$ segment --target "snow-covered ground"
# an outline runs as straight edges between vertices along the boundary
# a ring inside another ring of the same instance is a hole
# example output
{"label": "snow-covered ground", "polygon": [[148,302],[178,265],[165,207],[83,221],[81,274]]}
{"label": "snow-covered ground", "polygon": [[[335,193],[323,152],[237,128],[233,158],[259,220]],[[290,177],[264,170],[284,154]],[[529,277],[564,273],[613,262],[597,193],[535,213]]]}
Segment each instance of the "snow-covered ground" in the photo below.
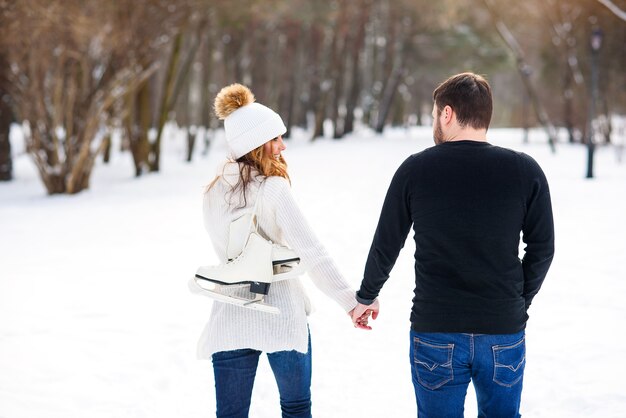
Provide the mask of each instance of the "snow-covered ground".
{"label": "snow-covered ground", "polygon": [[[183,163],[184,143],[173,138],[166,141],[161,173],[134,179],[130,154],[115,153],[110,165],[97,164],[90,190],[75,196],[46,196],[33,165],[14,134],[15,181],[0,185],[0,418],[159,418],[212,416],[215,405],[211,364],[195,359],[195,344],[209,313],[211,300],[188,293],[186,281],[198,265],[216,262],[201,220],[201,196],[225,150],[222,140],[216,140],[206,158],[198,154],[192,164]],[[584,180],[586,148],[561,144],[556,155],[550,153],[541,132],[533,132],[530,144],[522,144],[520,130],[494,129],[488,135],[492,143],[524,151],[539,160],[551,184],[557,236],[557,255],[543,288],[532,305],[527,332],[528,355],[522,411],[524,417],[626,417],[626,390],[621,378],[626,374],[626,265],[623,258],[626,247],[626,163],[618,163],[616,147],[596,150],[596,180]],[[413,417],[416,411],[409,367],[409,312],[412,294],[412,235],[381,295],[382,311],[371,332],[355,330],[341,309],[310,285],[317,311],[310,317],[314,355],[313,392],[314,416],[323,418],[380,417]],[[431,145],[430,128],[388,131],[382,139],[364,131],[343,141],[291,141],[285,154],[290,166],[294,193],[308,219],[353,286],[357,288],[384,194],[395,168],[409,155]],[[266,359],[259,367],[250,417],[273,418],[280,416],[277,390]],[[472,388],[466,402],[466,417],[477,416]]]}

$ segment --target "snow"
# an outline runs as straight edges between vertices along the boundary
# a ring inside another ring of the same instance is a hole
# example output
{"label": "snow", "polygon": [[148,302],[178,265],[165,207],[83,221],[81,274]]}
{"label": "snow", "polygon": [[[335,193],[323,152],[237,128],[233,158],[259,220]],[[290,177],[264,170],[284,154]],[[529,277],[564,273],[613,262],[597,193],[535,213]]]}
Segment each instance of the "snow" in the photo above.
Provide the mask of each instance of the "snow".
{"label": "snow", "polygon": [[[111,165],[97,164],[89,190],[74,196],[46,196],[33,164],[25,152],[19,128],[12,133],[15,180],[0,187],[0,418],[206,417],[215,413],[211,363],[195,359],[195,344],[210,311],[211,299],[189,294],[185,283],[197,266],[217,261],[201,222],[201,195],[226,150],[220,132],[206,157],[201,155],[202,143],[192,164],[185,163],[184,139],[170,131],[164,144],[162,173],[134,179],[131,155],[113,152]],[[618,162],[617,148],[599,147],[595,155],[596,179],[584,180],[586,148],[560,144],[556,155],[551,154],[541,131],[532,131],[530,144],[522,144],[520,130],[495,129],[489,131],[490,142],[527,152],[541,163],[551,184],[557,236],[557,253],[553,266],[531,309],[527,332],[528,361],[525,375],[522,411],[523,417],[625,417],[626,393],[620,378],[626,374],[626,346],[622,335],[626,322],[626,267],[621,258],[626,248],[626,165]],[[380,296],[382,310],[370,333],[354,329],[340,307],[309,285],[317,310],[310,318],[313,346],[313,414],[318,417],[410,417],[416,415],[409,365],[409,315],[413,283],[412,246],[411,236]],[[358,285],[384,195],[395,168],[409,155],[432,145],[430,127],[388,131],[380,138],[364,130],[342,141],[323,139],[310,144],[301,137],[287,143],[293,190],[310,223],[355,289]],[[277,389],[266,359],[259,366],[250,417],[280,417]],[[477,416],[474,394],[470,386],[465,416]]]}

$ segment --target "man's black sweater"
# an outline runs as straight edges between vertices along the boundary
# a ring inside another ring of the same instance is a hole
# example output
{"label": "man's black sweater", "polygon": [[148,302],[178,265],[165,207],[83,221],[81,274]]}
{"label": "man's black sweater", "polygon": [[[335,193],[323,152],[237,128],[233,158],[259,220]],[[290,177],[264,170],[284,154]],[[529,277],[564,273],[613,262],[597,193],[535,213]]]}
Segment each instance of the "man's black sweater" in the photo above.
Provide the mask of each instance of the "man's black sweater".
{"label": "man's black sweater", "polygon": [[[554,229],[549,188],[544,174],[538,164],[528,155],[492,145],[486,142],[464,140],[443,143],[411,156],[400,166],[393,178],[387,194],[366,264],[363,282],[357,296],[363,300],[371,300],[377,297],[395,262],[412,224],[415,235],[415,286],[411,319],[412,329],[418,332],[452,332],[498,334],[516,333],[525,328],[528,307],[541,286],[551,263],[554,251]],[[523,260],[519,259],[520,231],[526,245]]]}

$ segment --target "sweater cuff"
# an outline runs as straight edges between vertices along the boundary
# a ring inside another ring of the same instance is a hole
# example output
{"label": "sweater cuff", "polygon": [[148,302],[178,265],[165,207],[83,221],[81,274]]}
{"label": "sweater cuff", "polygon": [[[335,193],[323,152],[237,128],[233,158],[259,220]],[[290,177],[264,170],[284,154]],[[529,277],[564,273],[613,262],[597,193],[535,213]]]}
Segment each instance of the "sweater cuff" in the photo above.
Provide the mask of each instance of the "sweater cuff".
{"label": "sweater cuff", "polygon": [[348,313],[353,310],[356,306],[355,300],[353,294],[354,296],[354,290],[350,289],[343,289],[341,293],[336,296],[336,300],[346,313]]}
{"label": "sweater cuff", "polygon": [[371,305],[373,302],[374,304],[375,299],[369,299],[363,298],[360,296],[358,290],[355,295],[357,302],[363,305]]}

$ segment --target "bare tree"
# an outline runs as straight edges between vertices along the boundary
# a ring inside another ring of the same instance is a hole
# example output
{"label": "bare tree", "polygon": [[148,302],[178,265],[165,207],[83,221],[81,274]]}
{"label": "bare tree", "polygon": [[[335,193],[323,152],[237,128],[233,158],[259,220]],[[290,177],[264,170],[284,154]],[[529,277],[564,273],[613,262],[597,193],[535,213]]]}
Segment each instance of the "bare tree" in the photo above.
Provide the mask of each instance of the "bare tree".
{"label": "bare tree", "polygon": [[137,89],[156,69],[155,62],[164,42],[164,37],[184,15],[185,11],[181,6],[173,7],[165,1],[141,3],[128,0],[113,3],[96,1],[64,0],[24,0],[19,2],[3,3],[3,13],[8,16],[7,23],[0,30],[0,40],[5,48],[10,67],[11,94],[15,101],[18,117],[26,123],[25,136],[28,150],[34,160],[48,193],[76,193],[88,187],[96,156],[106,148],[105,129],[114,104],[128,93]]}
{"label": "bare tree", "polygon": [[[406,75],[407,71],[405,66],[406,62],[407,41],[412,23],[411,17],[405,16],[399,18],[401,23],[395,29],[398,33],[394,38],[393,49],[388,60],[393,63],[386,81],[382,96],[379,105],[378,117],[374,128],[376,132],[382,133],[390,112],[400,84]],[[392,9],[396,16],[401,16],[400,10]]]}
{"label": "bare tree", "polygon": [[490,0],[483,0],[483,3],[493,19],[494,24],[498,33],[513,54],[515,58],[519,74],[535,110],[537,119],[544,128],[548,137],[548,141],[552,151],[555,152],[556,141],[557,137],[556,130],[549,117],[537,93],[531,78],[530,67],[519,44],[492,4]]}
{"label": "bare tree", "polygon": [[[134,91],[125,96],[125,110],[122,115],[124,128],[135,166],[135,175],[140,176],[147,172],[159,171],[161,144],[164,128],[174,109],[184,87],[188,85],[189,74],[202,40],[199,32],[204,29],[205,21],[200,15],[201,7],[196,4],[192,8],[180,2],[179,16],[170,22],[170,28],[160,36],[165,38],[164,48],[148,58],[160,67]],[[147,27],[141,24],[142,29],[141,36],[133,40],[133,48],[141,48],[141,38],[158,35],[152,32],[155,28]],[[152,129],[157,134],[150,136]],[[186,115],[180,115],[184,121]]]}
{"label": "bare tree", "polygon": [[558,78],[562,80],[563,123],[568,133],[569,143],[575,142],[575,129],[579,128],[584,131],[584,119],[576,116],[576,107],[574,101],[575,97],[585,96],[584,89],[584,80],[579,63],[577,44],[574,27],[581,24],[578,20],[582,13],[580,6],[551,0],[541,3],[544,12],[543,14],[553,34],[550,44],[554,47],[554,51],[561,62],[559,66],[560,71],[555,71]]}

